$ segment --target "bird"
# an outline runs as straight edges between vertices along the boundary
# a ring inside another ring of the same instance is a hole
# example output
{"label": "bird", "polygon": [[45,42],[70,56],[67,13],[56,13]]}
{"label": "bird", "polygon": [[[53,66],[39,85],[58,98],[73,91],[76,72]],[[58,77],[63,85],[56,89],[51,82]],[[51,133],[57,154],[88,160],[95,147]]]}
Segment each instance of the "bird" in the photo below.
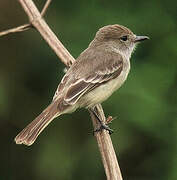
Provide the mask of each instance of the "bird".
{"label": "bird", "polygon": [[47,125],[57,117],[63,114],[70,113],[74,112],[76,109],[81,108],[93,109],[96,105],[101,103],[110,97],[114,92],[120,88],[127,78],[130,70],[130,59],[133,52],[137,44],[142,41],[149,39],[149,36],[139,36],[134,34],[131,30],[124,26],[117,24],[112,25],[107,25],[99,29],[94,38],[90,43],[86,49],[80,54],[76,60],[70,67],[65,74],[59,84],[52,100],[48,107],[43,110],[41,114],[37,117],[15,137],[16,144],[23,144],[29,146],[33,144],[38,136],[44,129]]}

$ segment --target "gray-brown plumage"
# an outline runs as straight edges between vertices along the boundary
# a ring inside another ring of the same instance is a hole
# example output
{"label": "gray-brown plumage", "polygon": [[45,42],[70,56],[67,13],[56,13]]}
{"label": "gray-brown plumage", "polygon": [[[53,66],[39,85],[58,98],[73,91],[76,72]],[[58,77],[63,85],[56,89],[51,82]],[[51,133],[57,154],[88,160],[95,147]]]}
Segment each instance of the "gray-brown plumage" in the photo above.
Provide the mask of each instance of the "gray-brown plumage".
{"label": "gray-brown plumage", "polygon": [[129,29],[123,26],[117,25],[109,25],[100,29],[96,34],[95,38],[90,44],[88,48],[84,51],[81,54],[67,72],[61,81],[54,96],[53,100],[49,106],[33,121],[23,130],[16,136],[15,140],[17,144],[31,145],[46,126],[56,117],[62,114],[66,113],[70,113],[74,111],[78,108],[84,107],[89,108],[94,106],[99,103],[103,102],[105,100],[116,90],[123,84],[126,79],[130,69],[130,58],[136,43],[143,40],[148,39],[148,37],[144,36],[137,36],[132,33]]}

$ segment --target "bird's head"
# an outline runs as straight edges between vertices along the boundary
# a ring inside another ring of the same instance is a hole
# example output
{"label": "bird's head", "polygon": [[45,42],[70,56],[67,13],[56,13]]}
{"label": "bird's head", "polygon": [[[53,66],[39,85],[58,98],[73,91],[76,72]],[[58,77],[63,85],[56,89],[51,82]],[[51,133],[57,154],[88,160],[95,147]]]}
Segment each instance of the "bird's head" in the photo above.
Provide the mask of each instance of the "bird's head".
{"label": "bird's head", "polygon": [[134,34],[131,30],[121,25],[116,24],[114,25],[108,25],[101,28],[99,30],[96,34],[94,41],[92,41],[92,43],[99,46],[104,44],[114,48],[115,50],[120,51],[121,54],[130,55],[133,51],[137,43],[146,40],[150,38],[146,36],[138,36]]}

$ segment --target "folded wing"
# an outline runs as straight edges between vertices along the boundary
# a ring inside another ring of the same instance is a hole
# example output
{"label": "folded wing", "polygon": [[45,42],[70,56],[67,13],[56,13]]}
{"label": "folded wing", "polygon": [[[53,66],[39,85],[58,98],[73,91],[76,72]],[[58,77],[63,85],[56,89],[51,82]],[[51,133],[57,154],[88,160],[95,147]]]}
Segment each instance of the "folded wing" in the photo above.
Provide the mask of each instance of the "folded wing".
{"label": "folded wing", "polygon": [[98,51],[96,54],[87,56],[89,55],[86,54],[91,54],[93,53],[88,53],[86,52],[82,53],[73,65],[68,71],[62,80],[57,90],[53,99],[54,100],[56,100],[58,96],[62,95],[63,96],[64,104],[72,105],[76,103],[80,98],[82,96],[100,85],[109,81],[119,76],[123,68],[123,64],[122,57],[120,54],[114,53],[105,53],[104,57],[102,53]]}

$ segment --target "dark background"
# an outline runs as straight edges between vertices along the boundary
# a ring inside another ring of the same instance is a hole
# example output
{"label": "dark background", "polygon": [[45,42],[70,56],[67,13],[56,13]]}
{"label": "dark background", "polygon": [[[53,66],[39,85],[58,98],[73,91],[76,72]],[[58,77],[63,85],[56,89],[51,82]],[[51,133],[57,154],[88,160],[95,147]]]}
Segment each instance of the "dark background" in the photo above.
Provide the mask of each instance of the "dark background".
{"label": "dark background", "polygon": [[[100,27],[110,24],[123,24],[139,35],[147,35],[152,39],[139,45],[131,60],[131,72],[124,86],[103,104],[106,116],[111,115],[118,118],[110,125],[115,131],[111,136],[116,151],[123,176],[125,180],[177,180],[177,174],[177,2],[173,0],[140,1],[122,0],[108,1],[104,0],[87,1],[79,0],[71,1],[67,0],[53,1],[46,15],[46,21],[62,42],[75,58],[86,48]],[[40,180],[56,179],[67,180],[80,179],[85,180],[106,179],[96,141],[92,134],[92,124],[88,112],[82,109],[70,115],[64,115],[58,118],[44,131],[33,145],[29,147],[15,144],[13,140],[15,136],[45,108],[50,102],[58,84],[64,74],[63,70],[64,66],[42,38],[38,32],[32,29],[25,32],[8,35],[0,38],[0,143],[0,180]],[[20,25],[29,21],[18,1],[0,0],[0,31]],[[37,0],[36,4],[41,9],[45,1]]]}

